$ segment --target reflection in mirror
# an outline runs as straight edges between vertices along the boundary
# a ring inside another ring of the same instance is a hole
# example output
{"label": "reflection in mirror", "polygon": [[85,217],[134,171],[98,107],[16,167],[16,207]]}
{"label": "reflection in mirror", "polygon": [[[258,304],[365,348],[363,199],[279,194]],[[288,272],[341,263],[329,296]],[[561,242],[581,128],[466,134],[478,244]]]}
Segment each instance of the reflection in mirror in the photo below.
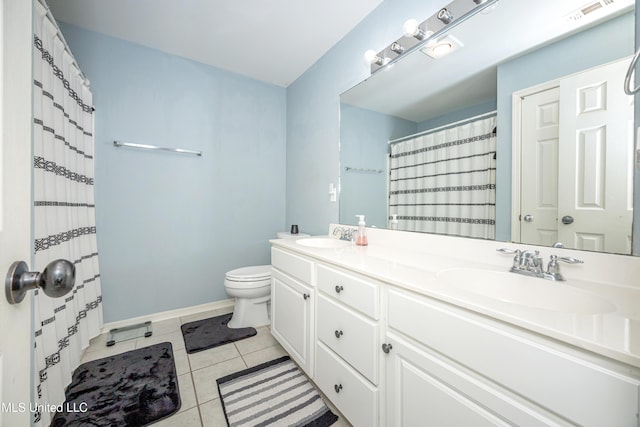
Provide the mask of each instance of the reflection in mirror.
{"label": "reflection in mirror", "polygon": [[[561,242],[566,247],[617,253],[630,253],[632,210],[633,98],[623,94],[624,73],[633,53],[634,39],[633,0],[620,1],[583,10],[585,1],[513,0],[500,2],[492,13],[475,15],[446,34],[461,46],[449,55],[435,59],[418,50],[341,95],[340,162],[340,223],[356,224],[355,214],[366,214],[368,226],[396,228],[391,215],[398,214],[397,229],[449,234],[546,245]],[[540,93],[552,94],[556,90],[559,99],[548,102]],[[495,146],[478,147],[493,139]],[[482,122],[493,119],[493,126]],[[476,164],[469,159],[485,160]]]}

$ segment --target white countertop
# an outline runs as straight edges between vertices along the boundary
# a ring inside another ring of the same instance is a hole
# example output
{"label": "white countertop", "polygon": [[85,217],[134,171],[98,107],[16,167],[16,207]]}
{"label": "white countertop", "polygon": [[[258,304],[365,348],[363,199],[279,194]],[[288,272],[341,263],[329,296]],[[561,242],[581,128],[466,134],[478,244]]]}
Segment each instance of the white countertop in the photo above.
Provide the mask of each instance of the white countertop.
{"label": "white countertop", "polygon": [[[499,265],[482,262],[474,262],[446,255],[437,255],[376,245],[370,237],[368,246],[353,245],[338,249],[325,249],[302,246],[294,240],[277,239],[269,241],[272,245],[296,252],[326,263],[345,268],[383,282],[452,304],[491,317],[590,351],[608,358],[640,368],[640,288],[609,283],[591,282],[582,278],[575,279],[568,277],[566,282],[556,282],[534,278],[544,286],[550,284],[572,292],[577,288],[582,293],[595,295],[611,304],[610,309],[603,313],[574,313],[529,307],[486,296],[479,292],[469,292],[449,285],[439,277],[438,273],[451,268],[473,268],[506,272],[511,264],[511,258],[499,258],[505,261]],[[520,276],[509,272],[505,277]],[[488,245],[496,246],[495,242]]]}

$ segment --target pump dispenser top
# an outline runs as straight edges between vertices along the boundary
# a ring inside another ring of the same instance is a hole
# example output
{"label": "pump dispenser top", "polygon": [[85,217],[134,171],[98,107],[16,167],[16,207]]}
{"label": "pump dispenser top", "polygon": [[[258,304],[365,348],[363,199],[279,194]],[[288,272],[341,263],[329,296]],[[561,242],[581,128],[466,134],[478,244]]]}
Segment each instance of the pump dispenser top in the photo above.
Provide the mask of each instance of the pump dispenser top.
{"label": "pump dispenser top", "polygon": [[359,219],[358,224],[358,229],[356,239],[356,245],[363,246],[369,245],[368,244],[368,242],[366,234],[365,221],[365,215],[357,215],[355,216]]}

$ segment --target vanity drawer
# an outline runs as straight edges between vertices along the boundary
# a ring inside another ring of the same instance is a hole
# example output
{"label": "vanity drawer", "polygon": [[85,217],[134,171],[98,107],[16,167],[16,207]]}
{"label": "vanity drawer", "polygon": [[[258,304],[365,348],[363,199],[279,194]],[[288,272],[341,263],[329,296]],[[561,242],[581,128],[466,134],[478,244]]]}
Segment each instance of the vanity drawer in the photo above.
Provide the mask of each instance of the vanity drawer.
{"label": "vanity drawer", "polygon": [[623,368],[612,370],[591,361],[589,355],[514,327],[441,302],[407,292],[391,289],[388,293],[388,323],[390,328],[413,339],[502,386],[551,411],[578,425],[595,426],[605,425],[628,426],[637,426],[637,415],[640,398],[640,380],[623,374]]}
{"label": "vanity drawer", "polygon": [[374,384],[378,384],[379,339],[379,327],[377,323],[335,302],[320,293],[317,300],[317,337],[325,344]]}
{"label": "vanity drawer", "polygon": [[325,346],[319,343],[317,347],[315,381],[318,386],[337,408],[348,420],[354,426],[378,426],[378,389],[370,384]]}
{"label": "vanity drawer", "polygon": [[271,262],[272,266],[284,272],[293,277],[303,281],[308,284],[313,284],[312,280],[313,276],[313,261],[298,255],[273,247],[271,249]]}
{"label": "vanity drawer", "polygon": [[317,271],[318,283],[318,288],[327,294],[349,306],[374,319],[379,319],[379,285],[370,281],[348,273],[318,263]]}

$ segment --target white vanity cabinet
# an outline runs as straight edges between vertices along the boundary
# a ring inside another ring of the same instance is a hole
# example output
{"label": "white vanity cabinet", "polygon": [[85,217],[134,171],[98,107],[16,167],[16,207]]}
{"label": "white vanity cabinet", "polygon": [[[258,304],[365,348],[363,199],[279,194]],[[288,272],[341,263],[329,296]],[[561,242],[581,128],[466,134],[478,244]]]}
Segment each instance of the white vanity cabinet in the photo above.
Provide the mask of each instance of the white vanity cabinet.
{"label": "white vanity cabinet", "polygon": [[293,359],[306,373],[309,377],[313,377],[313,356],[314,334],[313,326],[315,291],[313,286],[314,266],[313,261],[301,256],[275,248],[271,249],[273,270],[272,275],[271,300],[271,332]]}
{"label": "white vanity cabinet", "polygon": [[410,292],[389,288],[387,293],[388,321],[384,342],[392,348],[386,356],[386,426],[460,425],[512,425],[527,426],[572,425],[595,426],[638,426],[638,407],[640,400],[640,380],[626,375],[623,366],[606,362],[596,363],[596,359],[563,345],[516,328]]}
{"label": "white vanity cabinet", "polygon": [[379,394],[380,354],[379,297],[380,285],[369,279],[322,263],[317,263],[317,317],[316,332],[317,336],[316,353],[316,384],[354,426],[379,426]]}
{"label": "white vanity cabinet", "polygon": [[[427,290],[374,279],[349,269],[349,264],[340,267],[322,257],[306,256],[276,245],[272,250],[273,279],[272,286],[272,333],[290,355],[307,373],[316,385],[355,427],[460,426],[591,426],[640,427],[640,369],[578,348],[497,319],[428,296]],[[604,320],[597,314],[590,320],[595,324]],[[429,286],[423,278],[420,286]]]}

